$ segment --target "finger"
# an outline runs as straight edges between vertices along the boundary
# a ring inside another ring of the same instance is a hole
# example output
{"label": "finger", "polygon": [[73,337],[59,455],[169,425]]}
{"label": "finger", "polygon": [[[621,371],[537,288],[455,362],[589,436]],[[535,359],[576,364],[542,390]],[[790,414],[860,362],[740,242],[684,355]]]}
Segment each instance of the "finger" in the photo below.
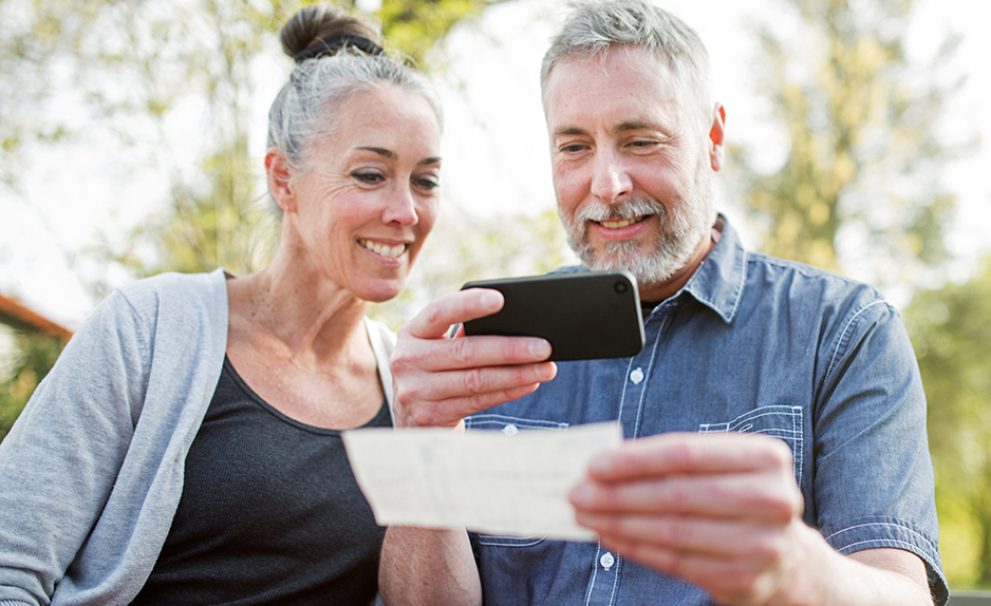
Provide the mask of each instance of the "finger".
{"label": "finger", "polygon": [[414,337],[424,339],[444,338],[452,325],[493,314],[502,308],[504,301],[501,292],[491,289],[471,288],[446,295],[437,299],[429,304],[402,329]]}
{"label": "finger", "polygon": [[774,595],[776,584],[782,576],[775,570],[764,570],[757,563],[745,558],[725,558],[703,554],[687,553],[634,540],[621,540],[608,537],[599,537],[602,545],[620,554],[624,557],[701,587],[705,590],[719,603],[750,604],[763,604]]}
{"label": "finger", "polygon": [[403,403],[432,402],[480,396],[487,394],[514,390],[552,380],[556,374],[556,365],[552,362],[541,362],[532,364],[472,368],[464,370],[435,371],[412,376],[402,382],[396,382],[396,399]]}
{"label": "finger", "polygon": [[649,515],[615,515],[579,513],[575,517],[578,523],[596,532],[601,538],[617,542],[635,542],[648,543],[655,547],[673,550],[680,552],[724,558],[745,558],[752,562],[761,564],[774,561],[784,550],[785,525],[773,525],[674,515],[653,516]]}
{"label": "finger", "polygon": [[676,475],[607,483],[588,481],[579,484],[569,495],[577,510],[590,513],[607,513],[684,514],[698,516],[775,521],[787,521],[800,515],[802,508],[802,497],[791,475],[772,473],[733,473],[720,475]]}
{"label": "finger", "polygon": [[533,392],[540,386],[537,382],[529,385],[502,391],[498,391],[466,397],[426,403],[421,403],[414,407],[407,408],[403,421],[400,425],[404,427],[432,427],[455,426],[469,416],[503,403],[517,399]]}
{"label": "finger", "polygon": [[544,339],[535,337],[481,336],[471,336],[440,340],[422,340],[412,343],[404,343],[403,347],[393,358],[393,365],[398,360],[402,366],[407,359],[417,367],[425,371],[441,371],[472,368],[522,365],[545,361],[551,355],[551,345]]}
{"label": "finger", "polygon": [[589,467],[589,474],[595,479],[603,481],[613,481],[639,477],[686,473],[694,474],[740,472],[768,469],[790,470],[792,465],[792,453],[783,441],[763,435],[729,432],[718,434],[671,433],[628,441],[619,449],[603,455],[593,460]]}

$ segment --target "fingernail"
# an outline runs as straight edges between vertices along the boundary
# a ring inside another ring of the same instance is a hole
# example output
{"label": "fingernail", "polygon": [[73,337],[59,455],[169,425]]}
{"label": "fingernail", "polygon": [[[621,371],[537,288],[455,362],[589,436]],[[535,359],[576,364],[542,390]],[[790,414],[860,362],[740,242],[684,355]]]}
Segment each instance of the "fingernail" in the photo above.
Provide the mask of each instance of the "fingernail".
{"label": "fingernail", "polygon": [[588,472],[595,474],[601,474],[606,475],[612,470],[613,466],[611,459],[607,456],[601,455],[591,461],[588,466]]}
{"label": "fingernail", "polygon": [[483,293],[479,299],[481,304],[486,308],[495,307],[500,304],[502,299],[501,295],[497,292],[489,290]]}
{"label": "fingernail", "polygon": [[579,485],[570,492],[570,501],[577,506],[588,506],[594,501],[594,488],[584,483]]}
{"label": "fingernail", "polygon": [[542,340],[534,340],[529,343],[528,350],[531,355],[540,359],[548,357],[551,353],[551,348],[549,342]]}

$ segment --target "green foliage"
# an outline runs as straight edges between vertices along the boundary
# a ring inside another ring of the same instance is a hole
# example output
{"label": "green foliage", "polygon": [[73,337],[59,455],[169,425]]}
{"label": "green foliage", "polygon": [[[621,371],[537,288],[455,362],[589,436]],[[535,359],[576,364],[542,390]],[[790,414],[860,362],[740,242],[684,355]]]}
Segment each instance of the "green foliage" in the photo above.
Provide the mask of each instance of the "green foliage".
{"label": "green foliage", "polygon": [[62,339],[41,333],[26,331],[17,331],[15,335],[15,346],[16,352],[8,376],[0,378],[0,442],[2,440],[37,386],[54,364],[64,345]]}
{"label": "green foliage", "polygon": [[412,58],[417,65],[424,66],[426,55],[436,42],[444,37],[455,24],[466,18],[479,14],[487,3],[487,0],[437,0],[426,2],[419,0],[383,0],[378,16],[382,23],[382,30],[390,45],[394,46]]}
{"label": "green foliage", "polygon": [[[165,186],[149,195],[162,197],[157,210],[129,234],[104,235],[102,244],[84,254],[108,265],[122,266],[138,277],[166,271],[203,271],[222,266],[236,273],[247,273],[264,265],[274,247],[278,224],[265,192],[260,150],[250,150],[249,135],[254,100],[258,97],[257,61],[264,55],[289,62],[279,51],[276,33],[288,17],[308,1],[260,0],[249,2],[194,1],[181,3],[59,0],[0,0],[5,29],[0,39],[0,145],[0,184],[16,191],[18,175],[34,149],[86,137],[105,143],[109,139],[117,151],[109,169],[128,179],[135,170],[153,170]],[[379,17],[390,46],[421,62],[427,50],[460,19],[480,12],[483,0],[441,0],[430,2],[384,1]],[[37,336],[20,336],[21,353],[14,375],[0,384],[0,428],[5,432],[62,347]],[[170,142],[170,122],[195,119],[195,141]],[[106,293],[106,286],[97,282],[90,286],[99,297]],[[353,9],[355,2],[339,0],[338,4]],[[423,284],[437,282],[428,272]],[[401,318],[393,312],[393,326]],[[394,308],[409,313],[399,303]]]}
{"label": "green foliage", "polygon": [[769,170],[759,168],[753,158],[757,148],[745,145],[730,150],[743,178],[744,202],[762,233],[763,247],[770,253],[835,270],[869,264],[878,271],[869,277],[879,285],[912,284],[920,269],[945,260],[944,231],[956,200],[940,184],[940,169],[951,157],[948,144],[937,137],[936,126],[946,98],[959,84],[937,77],[936,67],[952,54],[957,40],[948,39],[931,67],[916,65],[907,56],[904,34],[912,13],[913,0],[793,0],[783,16],[798,21],[797,31],[787,36],[766,23],[757,28],[761,46],[757,90],[766,91],[770,102],[770,120],[785,138],[788,152],[781,165]]}
{"label": "green foliage", "polygon": [[929,404],[928,426],[937,480],[937,493],[941,518],[943,552],[951,580],[963,585],[991,586],[991,361],[988,357],[988,345],[991,341],[991,257],[985,263],[983,272],[965,284],[951,284],[939,289],[919,292],[905,312],[906,321],[915,345]]}

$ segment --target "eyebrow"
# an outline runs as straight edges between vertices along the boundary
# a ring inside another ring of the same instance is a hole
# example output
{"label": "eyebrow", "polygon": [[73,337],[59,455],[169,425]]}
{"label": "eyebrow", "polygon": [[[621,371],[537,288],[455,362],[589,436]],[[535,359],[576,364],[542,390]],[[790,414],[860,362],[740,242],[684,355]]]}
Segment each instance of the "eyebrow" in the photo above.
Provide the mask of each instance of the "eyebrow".
{"label": "eyebrow", "polygon": [[618,125],[618,126],[615,130],[618,132],[622,132],[636,130],[654,130],[661,131],[665,130],[657,123],[644,121],[627,121]]}
{"label": "eyebrow", "polygon": [[[355,149],[371,152],[386,158],[395,160],[398,159],[398,154],[391,150],[384,148],[372,146],[358,146]],[[427,157],[417,162],[417,166],[439,164],[441,161],[441,157],[437,156],[435,157]]]}
{"label": "eyebrow", "polygon": [[[637,130],[654,130],[664,132],[664,129],[657,123],[639,120],[624,121],[612,130],[615,132],[625,132]],[[579,127],[562,127],[554,131],[554,136],[561,136],[584,135],[589,134],[586,130]]]}

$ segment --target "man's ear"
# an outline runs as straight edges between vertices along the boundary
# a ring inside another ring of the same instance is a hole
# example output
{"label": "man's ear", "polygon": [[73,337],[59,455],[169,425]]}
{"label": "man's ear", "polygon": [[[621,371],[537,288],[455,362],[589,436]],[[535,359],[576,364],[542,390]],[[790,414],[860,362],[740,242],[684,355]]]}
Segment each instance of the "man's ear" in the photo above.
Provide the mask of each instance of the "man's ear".
{"label": "man's ear", "polygon": [[719,171],[723,165],[725,152],[724,147],[725,109],[721,104],[716,103],[713,113],[713,120],[709,131],[710,149],[710,162],[711,166],[714,171]]}
{"label": "man's ear", "polygon": [[287,160],[281,152],[275,148],[270,148],[267,152],[265,158],[265,167],[269,192],[283,212],[290,212],[296,210],[296,204],[292,179],[292,170]]}

